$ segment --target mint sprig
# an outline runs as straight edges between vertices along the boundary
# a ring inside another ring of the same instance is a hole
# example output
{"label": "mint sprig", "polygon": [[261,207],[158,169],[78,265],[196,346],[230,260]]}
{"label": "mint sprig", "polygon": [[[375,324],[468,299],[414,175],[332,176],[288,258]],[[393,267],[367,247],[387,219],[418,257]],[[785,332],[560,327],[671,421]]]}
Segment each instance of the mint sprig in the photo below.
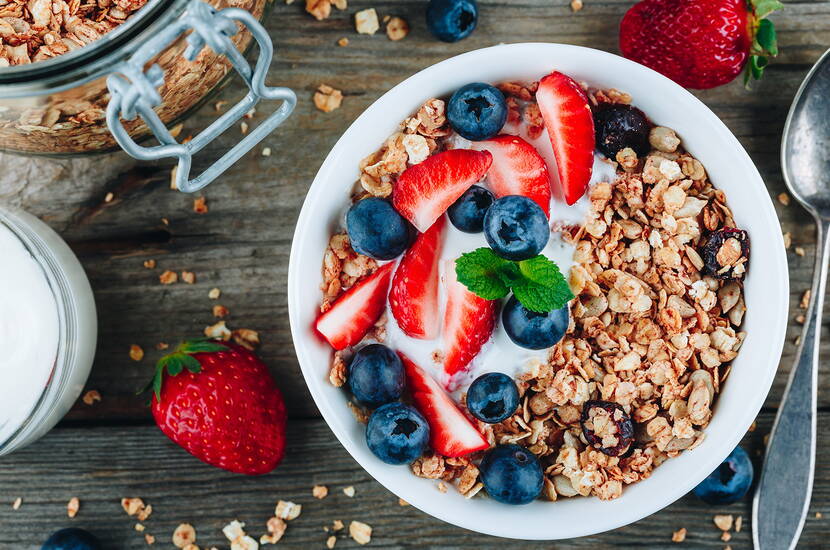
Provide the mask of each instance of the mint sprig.
{"label": "mint sprig", "polygon": [[574,297],[567,282],[556,263],[541,254],[527,260],[516,262],[504,259],[495,254],[490,248],[480,248],[464,254],[456,261],[456,274],[458,281],[464,285],[472,292],[483,299],[494,300],[506,297],[511,290],[519,302],[528,310],[539,313],[546,313],[563,307]]}
{"label": "mint sprig", "polygon": [[185,370],[195,374],[201,372],[201,363],[192,354],[197,353],[227,351],[227,347],[213,340],[203,338],[181,342],[173,352],[162,357],[156,364],[153,379],[139,394],[151,389],[155,395],[157,400],[161,400],[161,391],[165,368],[169,376],[176,376]]}

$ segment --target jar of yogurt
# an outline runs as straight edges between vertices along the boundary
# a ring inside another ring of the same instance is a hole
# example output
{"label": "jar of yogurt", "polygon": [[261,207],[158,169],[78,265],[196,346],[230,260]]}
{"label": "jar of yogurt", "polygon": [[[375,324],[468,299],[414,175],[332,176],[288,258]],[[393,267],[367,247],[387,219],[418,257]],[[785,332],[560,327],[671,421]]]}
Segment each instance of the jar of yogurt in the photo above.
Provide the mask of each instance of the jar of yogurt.
{"label": "jar of yogurt", "polygon": [[92,364],[97,336],[97,319],[93,295],[87,278],[78,260],[63,240],[45,224],[29,214],[0,208],[0,382],[0,455],[5,455],[40,438],[64,416],[82,391]]}

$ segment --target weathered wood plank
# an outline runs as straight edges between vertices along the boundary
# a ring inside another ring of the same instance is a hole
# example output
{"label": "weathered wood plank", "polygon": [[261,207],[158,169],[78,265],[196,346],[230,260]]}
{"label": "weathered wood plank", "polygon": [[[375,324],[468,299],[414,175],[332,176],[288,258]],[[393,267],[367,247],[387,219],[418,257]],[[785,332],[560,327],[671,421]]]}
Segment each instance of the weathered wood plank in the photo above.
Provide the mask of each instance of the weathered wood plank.
{"label": "weathered wood plank", "polygon": [[[322,528],[336,519],[365,521],[375,528],[370,548],[385,549],[418,548],[465,549],[503,547],[529,549],[571,548],[600,549],[619,547],[659,549],[678,548],[670,541],[672,532],[684,526],[689,532],[683,548],[724,548],[711,517],[716,513],[743,515],[744,529],[729,542],[734,550],[751,548],[749,500],[729,506],[710,507],[688,495],[665,510],[628,527],[597,536],[554,543],[529,543],[507,542],[449,526],[410,507],[400,507],[395,496],[374,481],[351,459],[321,420],[291,422],[287,460],[274,473],[257,479],[234,475],[201,464],[166,440],[155,427],[59,428],[38,443],[0,461],[0,549],[36,550],[47,534],[57,528],[72,525],[86,527],[103,537],[107,548],[126,550],[147,548],[141,535],[134,531],[135,520],[127,517],[118,504],[121,497],[140,497],[154,506],[154,513],[146,522],[147,532],[156,536],[158,547],[169,548],[169,537],[180,522],[190,522],[196,527],[201,548],[228,548],[219,529],[235,517],[248,523],[250,533],[259,535],[279,498],[303,504],[303,514],[293,522],[279,547],[288,549],[323,548],[327,535]],[[830,479],[819,474],[800,550],[825,548],[830,531]],[[743,442],[758,464],[764,434],[770,429],[771,414],[762,414],[757,427]],[[830,413],[819,417],[818,465],[830,461]],[[80,497],[81,511],[73,521],[66,518],[65,505],[72,496]],[[311,497],[311,487],[316,484],[328,485],[331,494],[322,502]],[[352,484],[357,496],[348,499],[341,490]],[[17,496],[23,498],[23,506],[15,512],[10,505]],[[336,547],[356,548],[351,540],[343,539]],[[815,512],[822,512],[826,519],[816,519]]]}
{"label": "weathered wood plank", "polygon": [[[132,394],[147,380],[155,343],[200,333],[213,320],[206,292],[215,285],[224,291],[219,302],[231,310],[228,326],[259,329],[264,341],[261,351],[285,390],[291,414],[299,418],[317,415],[299,374],[287,323],[285,290],[288,256],[294,223],[308,186],[332,144],[355,117],[390,87],[422,68],[456,53],[501,42],[528,41],[561,41],[616,51],[616,27],[630,1],[587,1],[579,14],[573,14],[565,1],[482,2],[481,27],[467,40],[447,46],[428,37],[423,20],[423,1],[371,2],[353,2],[347,12],[335,12],[329,20],[316,22],[303,12],[302,2],[286,5],[277,1],[267,24],[278,50],[270,80],[296,89],[302,100],[291,120],[264,143],[274,151],[269,158],[252,151],[206,192],[211,212],[200,217],[191,211],[192,198],[168,190],[169,165],[139,165],[121,154],[70,160],[32,160],[0,155],[0,201],[22,205],[57,228],[79,253],[95,288],[102,328],[97,359],[89,387],[100,390],[105,400],[94,409],[79,404],[71,418],[147,419],[144,400]],[[797,2],[777,16],[783,55],[752,93],[737,83],[696,94],[713,108],[745,145],[765,178],[772,198],[784,190],[778,159],[780,133],[789,103],[809,65],[828,45],[830,2]],[[808,254],[801,258],[790,252],[792,319],[802,292],[809,284],[815,238],[808,216],[795,205],[777,206],[783,227]],[[363,7],[375,7],[380,14],[402,15],[409,20],[413,32],[402,42],[391,42],[384,37],[355,35],[351,15]],[[341,109],[329,114],[319,113],[309,100],[319,82],[327,82],[344,90],[346,98]],[[775,406],[785,383],[799,326],[790,326],[781,370],[767,405]],[[232,129],[198,158],[194,169],[201,169],[239,139],[238,130]],[[197,285],[160,286],[157,277],[162,269],[195,271]],[[209,104],[185,124],[185,134],[199,130],[217,115]],[[830,362],[822,367],[821,406],[830,406]],[[140,365],[130,361],[126,352],[132,343],[144,346],[148,356]],[[160,267],[154,272],[141,268],[142,261],[157,258]],[[230,100],[241,92],[237,82],[221,93]],[[352,41],[345,49],[334,44],[345,35]],[[830,351],[830,338],[823,338],[825,358]],[[113,202],[103,203],[107,191],[115,194]],[[262,108],[253,122],[266,115]]]}

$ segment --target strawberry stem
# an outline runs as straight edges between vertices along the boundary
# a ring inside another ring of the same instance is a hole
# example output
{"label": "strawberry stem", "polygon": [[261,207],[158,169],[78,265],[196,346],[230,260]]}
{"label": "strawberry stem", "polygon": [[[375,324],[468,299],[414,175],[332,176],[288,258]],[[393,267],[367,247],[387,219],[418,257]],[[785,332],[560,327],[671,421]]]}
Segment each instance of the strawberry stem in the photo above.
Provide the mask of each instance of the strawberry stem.
{"label": "strawberry stem", "polygon": [[195,374],[201,371],[201,363],[192,355],[198,353],[210,353],[224,351],[228,348],[217,341],[205,338],[201,338],[182,342],[170,353],[160,358],[156,364],[153,379],[138,393],[140,394],[152,389],[157,400],[161,401],[161,392],[165,368],[169,376],[176,376],[186,369],[190,372]]}
{"label": "strawberry stem", "polygon": [[761,80],[764,70],[769,65],[769,58],[777,56],[779,52],[777,41],[777,36],[774,25],[767,17],[777,10],[783,8],[783,4],[777,0],[749,0],[750,34],[752,42],[750,49],[750,56],[745,68],[744,83],[748,89],[752,80]]}

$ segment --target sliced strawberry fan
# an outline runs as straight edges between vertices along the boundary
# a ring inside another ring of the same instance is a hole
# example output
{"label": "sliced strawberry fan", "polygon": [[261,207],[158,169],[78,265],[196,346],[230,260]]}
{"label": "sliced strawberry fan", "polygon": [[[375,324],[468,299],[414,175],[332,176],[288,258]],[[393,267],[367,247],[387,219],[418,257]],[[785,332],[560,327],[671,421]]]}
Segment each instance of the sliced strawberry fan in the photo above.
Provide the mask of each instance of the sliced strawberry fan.
{"label": "sliced strawberry fan", "polygon": [[430,427],[430,445],[434,451],[446,457],[460,457],[489,447],[488,441],[476,428],[472,421],[465,416],[445,390],[420,367],[403,354],[399,353],[407,374],[407,383],[416,406],[426,419]]}
{"label": "sliced strawberry fan", "polygon": [[390,262],[380,267],[371,275],[363,279],[349,289],[333,303],[330,309],[318,317],[315,328],[329,343],[336,350],[342,350],[358,343],[381,316],[385,308],[394,262]]}

